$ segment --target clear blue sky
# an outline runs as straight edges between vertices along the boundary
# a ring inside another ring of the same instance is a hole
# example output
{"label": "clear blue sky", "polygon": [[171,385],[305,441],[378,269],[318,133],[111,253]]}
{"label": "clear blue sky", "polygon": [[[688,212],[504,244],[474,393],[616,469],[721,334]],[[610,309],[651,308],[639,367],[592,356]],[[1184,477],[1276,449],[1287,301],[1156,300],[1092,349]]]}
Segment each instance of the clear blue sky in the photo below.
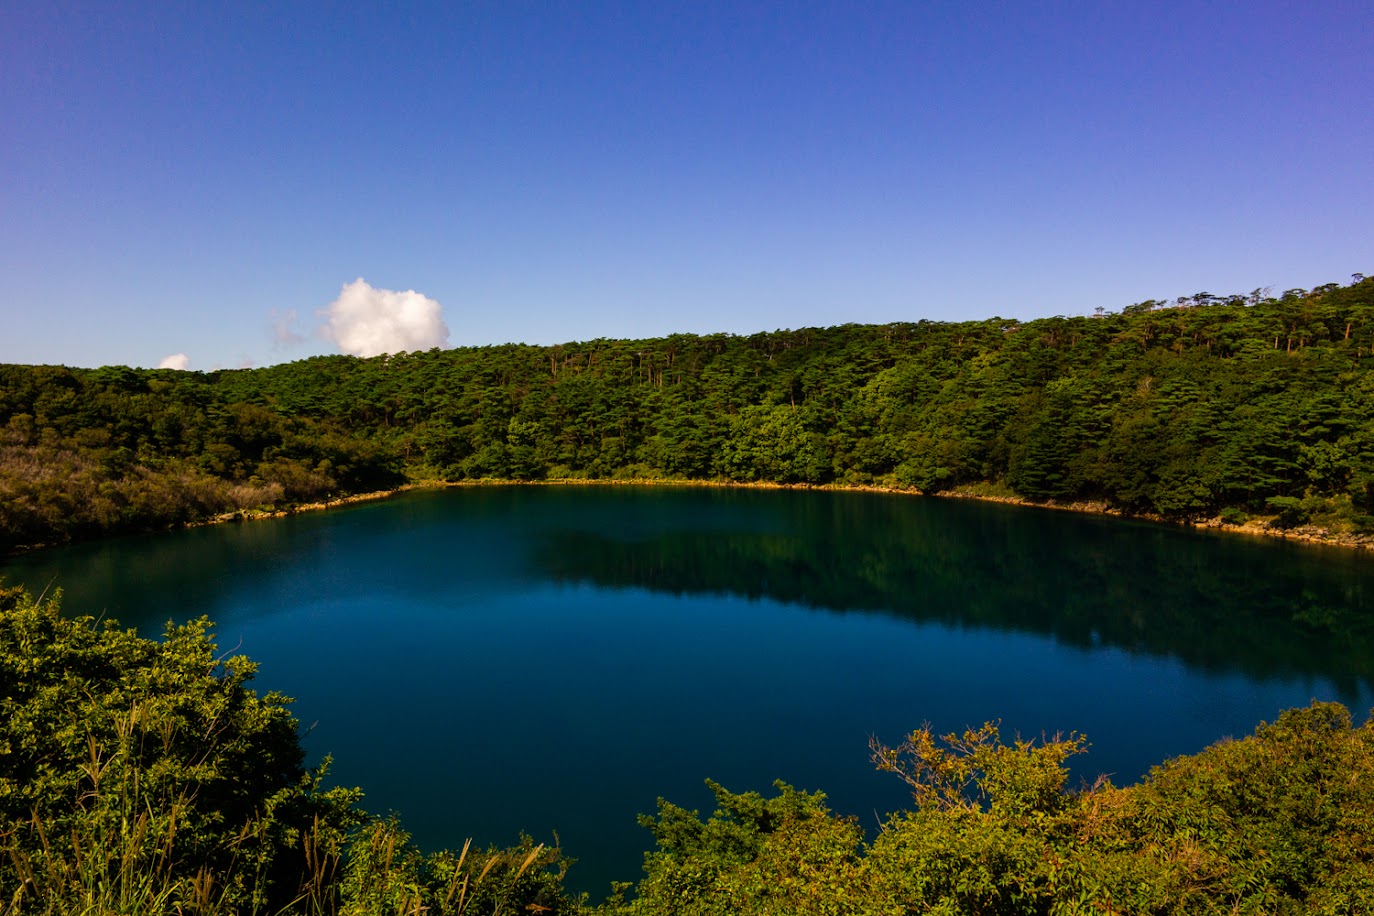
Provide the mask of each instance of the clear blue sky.
{"label": "clear blue sky", "polygon": [[193,369],[271,363],[336,349],[312,332],[343,285],[361,277],[378,290],[416,291],[441,303],[451,345],[561,341],[872,322],[1077,314],[1153,298],[1347,282],[1352,271],[1374,272],[1374,5],[1364,2],[712,3],[497,2],[369,5],[285,3],[0,2],[0,362],[151,365],[182,352]]}

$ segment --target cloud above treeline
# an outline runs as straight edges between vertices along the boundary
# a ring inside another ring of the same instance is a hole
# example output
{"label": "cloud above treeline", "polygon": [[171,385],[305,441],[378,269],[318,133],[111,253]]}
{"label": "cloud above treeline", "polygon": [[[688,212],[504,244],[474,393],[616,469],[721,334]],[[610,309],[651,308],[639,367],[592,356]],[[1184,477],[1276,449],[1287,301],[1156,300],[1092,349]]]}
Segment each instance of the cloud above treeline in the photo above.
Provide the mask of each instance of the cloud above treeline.
{"label": "cloud above treeline", "polygon": [[158,365],[159,369],[188,370],[190,361],[187,353],[176,353],[162,358]]}
{"label": "cloud above treeline", "polygon": [[[319,313],[325,319],[320,333],[346,354],[367,357],[388,353],[426,350],[447,345],[450,332],[442,317],[442,307],[439,302],[413,290],[402,291],[374,288],[361,278],[342,286],[339,297]],[[294,312],[287,312],[275,326],[276,339],[282,343],[291,342]]]}

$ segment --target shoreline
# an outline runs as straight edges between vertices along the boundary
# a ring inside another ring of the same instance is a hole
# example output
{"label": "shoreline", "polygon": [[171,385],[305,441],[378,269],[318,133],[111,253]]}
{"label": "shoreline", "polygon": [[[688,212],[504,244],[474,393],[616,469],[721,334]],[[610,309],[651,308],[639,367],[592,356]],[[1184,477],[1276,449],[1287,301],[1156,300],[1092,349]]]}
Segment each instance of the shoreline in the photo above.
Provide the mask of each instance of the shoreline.
{"label": "shoreline", "polygon": [[416,481],[391,490],[352,496],[333,501],[300,506],[254,517],[279,517],[297,512],[323,510],[348,503],[384,499],[406,491],[489,486],[618,486],[717,487],[721,488],[879,493],[888,495],[928,497],[938,499],[961,499],[1108,517],[1254,537],[1268,538],[1324,547],[1331,547],[1360,552],[1374,550],[1374,535],[1333,532],[1315,525],[1305,525],[1287,529],[1270,527],[1269,522],[1276,516],[1257,516],[1240,525],[1223,522],[1219,516],[1197,520],[1175,520],[1152,514],[1132,514],[1098,501],[1037,501],[1014,495],[984,493],[968,488],[929,493],[916,489],[874,484],[817,484],[758,481],[748,482],[662,478],[554,478],[537,480],[490,479],[453,481]]}
{"label": "shoreline", "polygon": [[[490,486],[565,486],[712,487],[740,489],[796,490],[875,493],[889,495],[968,500],[1108,517],[1254,537],[1274,539],[1357,552],[1374,551],[1374,535],[1335,532],[1311,524],[1288,529],[1270,527],[1273,516],[1254,517],[1240,525],[1223,522],[1220,517],[1195,520],[1175,520],[1152,514],[1131,514],[1100,501],[1038,501],[1010,494],[978,491],[993,484],[977,484],[929,494],[918,489],[876,484],[821,484],[655,478],[556,478],[536,480],[492,479],[451,481],[415,480],[390,489],[366,492],[268,510],[237,510],[177,526],[169,526],[161,531],[282,518],[302,513],[325,511],[367,502],[380,501],[411,491]],[[0,555],[0,559],[69,545],[75,543],[22,545]],[[121,536],[148,532],[113,533],[104,536]]]}
{"label": "shoreline", "polygon": [[930,495],[943,498],[965,499],[1102,516],[1223,533],[1281,540],[1323,547],[1331,547],[1358,552],[1374,550],[1374,535],[1334,532],[1316,525],[1303,525],[1288,529],[1271,527],[1270,522],[1277,516],[1256,516],[1241,524],[1226,523],[1218,516],[1195,520],[1168,519],[1152,513],[1132,514],[1100,502],[1090,501],[1036,501],[1017,496],[978,493],[965,490],[953,490]]}
{"label": "shoreline", "polygon": [[364,502],[383,500],[413,489],[426,488],[426,484],[407,483],[392,489],[352,494],[322,501],[292,505],[281,509],[261,510],[239,510],[220,514],[210,518],[184,525],[185,528],[201,527],[233,522],[240,522],[287,517],[302,512],[325,511],[343,506]]}

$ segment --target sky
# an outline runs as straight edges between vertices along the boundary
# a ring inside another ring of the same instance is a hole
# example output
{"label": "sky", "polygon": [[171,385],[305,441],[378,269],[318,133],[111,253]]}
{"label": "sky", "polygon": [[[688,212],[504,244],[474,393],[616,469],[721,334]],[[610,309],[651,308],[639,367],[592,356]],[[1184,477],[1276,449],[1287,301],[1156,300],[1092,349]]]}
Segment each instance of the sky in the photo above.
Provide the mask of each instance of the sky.
{"label": "sky", "polygon": [[1084,314],[1156,298],[1315,286],[1374,271],[1374,5],[1364,2],[865,2],[470,2],[377,4],[236,2],[0,3],[0,362],[214,369],[266,365],[323,353],[629,338],[866,323]]}

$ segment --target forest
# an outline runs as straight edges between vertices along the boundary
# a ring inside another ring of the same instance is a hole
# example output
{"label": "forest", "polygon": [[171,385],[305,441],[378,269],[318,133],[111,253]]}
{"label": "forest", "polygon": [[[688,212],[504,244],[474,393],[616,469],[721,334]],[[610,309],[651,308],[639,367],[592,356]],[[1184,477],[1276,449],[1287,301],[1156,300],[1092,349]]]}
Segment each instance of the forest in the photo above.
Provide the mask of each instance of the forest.
{"label": "forest", "polygon": [[1359,536],[1374,530],[1374,282],[1356,273],[1349,284],[1224,296],[1203,292],[1087,316],[807,328],[749,335],[675,335],[664,338],[456,348],[373,357],[323,356],[264,368],[207,372],[0,365],[0,551],[314,503],[417,481],[664,479],[902,488],[928,493],[960,490],[1039,501],[1088,502],[1131,515],[1237,524],[1256,517],[1278,527],[1314,526]]}

